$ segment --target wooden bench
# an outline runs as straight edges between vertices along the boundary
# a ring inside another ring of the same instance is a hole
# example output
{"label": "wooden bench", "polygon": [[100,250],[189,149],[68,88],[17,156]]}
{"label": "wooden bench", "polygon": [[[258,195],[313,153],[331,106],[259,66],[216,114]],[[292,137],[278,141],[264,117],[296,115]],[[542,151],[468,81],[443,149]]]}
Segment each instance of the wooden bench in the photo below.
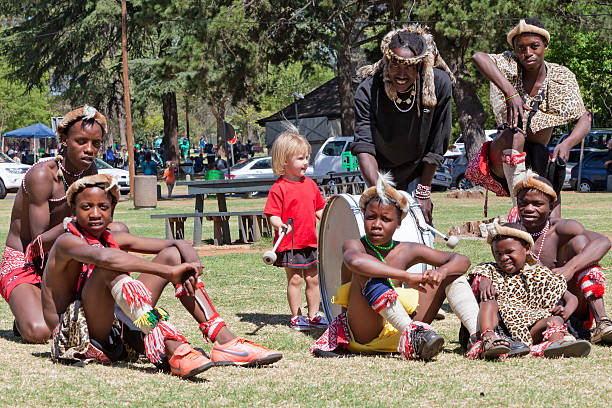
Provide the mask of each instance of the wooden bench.
{"label": "wooden bench", "polygon": [[233,216],[238,217],[238,221],[240,238],[241,242],[256,242],[261,238],[262,230],[264,235],[271,236],[271,228],[266,217],[264,216],[263,211],[229,211],[225,212],[207,212],[193,213],[171,214],[154,214],[150,216],[153,219],[165,219],[165,225],[166,239],[184,239],[184,224],[187,218],[195,218],[193,246],[201,244],[202,228],[202,218],[213,221],[213,237],[215,245],[222,245],[224,241],[223,236],[223,221],[228,219]]}

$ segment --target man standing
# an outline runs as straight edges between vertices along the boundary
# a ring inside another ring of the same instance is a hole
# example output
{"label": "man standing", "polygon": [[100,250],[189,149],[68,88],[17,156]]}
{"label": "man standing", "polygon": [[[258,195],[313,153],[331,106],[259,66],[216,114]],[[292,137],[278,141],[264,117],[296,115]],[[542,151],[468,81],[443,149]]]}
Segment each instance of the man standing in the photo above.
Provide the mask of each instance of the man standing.
{"label": "man standing", "polygon": [[[568,161],[570,149],[584,138],[590,130],[590,117],[584,106],[574,74],[565,67],[544,61],[544,54],[550,40],[550,34],[537,19],[523,19],[508,33],[507,40],[513,50],[498,54],[475,53],[472,58],[477,69],[491,82],[490,93],[491,104],[500,131],[493,141],[485,143],[478,154],[473,158],[466,175],[473,182],[483,185],[500,196],[512,195],[514,181],[528,167],[542,176],[548,173],[549,152],[546,148],[552,134],[553,127],[577,121],[571,134],[561,143],[555,147],[550,161],[554,163],[559,157],[564,162]],[[560,207],[556,206],[552,216],[560,216]],[[563,179],[554,186],[559,193]]]}
{"label": "man standing", "polygon": [[432,36],[424,27],[413,25],[407,28],[390,31],[381,42],[382,59],[376,63],[360,68],[356,74],[363,79],[355,94],[355,141],[351,147],[352,154],[356,155],[362,173],[368,185],[376,185],[379,170],[391,171],[398,188],[412,193],[420,205],[427,222],[431,223],[433,205],[430,198],[431,184],[437,166],[441,165],[450,137],[452,119],[451,114],[452,74],[440,56]]}

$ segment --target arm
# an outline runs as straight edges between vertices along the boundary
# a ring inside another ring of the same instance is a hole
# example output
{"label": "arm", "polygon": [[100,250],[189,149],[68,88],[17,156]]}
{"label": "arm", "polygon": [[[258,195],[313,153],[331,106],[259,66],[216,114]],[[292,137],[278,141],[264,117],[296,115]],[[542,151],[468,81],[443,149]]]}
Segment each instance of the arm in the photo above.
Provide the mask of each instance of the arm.
{"label": "arm", "polygon": [[560,316],[566,322],[576,309],[578,305],[577,297],[566,290],[562,297],[564,305],[557,305],[552,308],[550,312],[552,316]]}
{"label": "arm", "polygon": [[283,223],[281,217],[277,216],[270,216],[269,219],[270,223],[274,229],[278,230],[279,231],[284,228],[287,228],[287,233],[291,232],[292,227],[291,225],[287,225]]}
{"label": "arm", "polygon": [[[498,87],[506,97],[514,95],[517,91],[499,69],[498,67],[488,54],[481,52],[476,52],[472,57],[472,61],[480,73],[484,75],[487,79]],[[522,123],[526,123],[526,117],[524,111],[527,107],[520,96],[516,96],[506,101],[508,112],[507,117],[510,125],[515,129],[518,125],[519,121]]]}
{"label": "arm", "polygon": [[480,294],[480,301],[496,300],[498,293],[496,287],[492,283],[492,281],[488,278],[483,277],[480,282],[478,287]]}
{"label": "arm", "polygon": [[122,250],[146,254],[156,254],[169,247],[176,247],[180,254],[183,262],[194,263],[200,264],[200,259],[192,245],[183,240],[169,240],[139,237],[126,232],[113,232],[113,237]]}
{"label": "arm", "polygon": [[47,165],[41,165],[26,176],[25,185],[27,191],[28,203],[28,222],[30,229],[30,233],[31,241],[40,236],[42,241],[44,251],[48,252],[55,241],[64,231],[62,225],[50,226],[50,218],[48,200],[52,193],[54,182]]}
{"label": "arm", "polygon": [[181,283],[190,277],[199,275],[198,271],[195,265],[185,263],[173,266],[151,262],[136,256],[127,253],[119,249],[111,248],[101,248],[88,245],[78,238],[70,234],[64,234],[58,238],[54,245],[56,254],[64,263],[72,260],[83,263],[91,264],[120,273],[146,273],[161,277],[175,284]]}
{"label": "arm", "polygon": [[570,246],[566,248],[575,254],[561,267],[553,269],[553,272],[561,274],[568,280],[572,278],[576,272],[581,270],[588,266],[598,263],[608,252],[611,246],[610,240],[601,234],[587,230],[579,223],[573,220],[563,219],[558,222],[556,226],[556,231],[559,237],[559,246]]}
{"label": "arm", "polygon": [[558,156],[566,162],[569,158],[569,153],[571,148],[582,141],[591,130],[590,118],[588,112],[585,112],[579,119],[571,133],[564,141],[556,146],[553,151],[552,158],[553,162]]}

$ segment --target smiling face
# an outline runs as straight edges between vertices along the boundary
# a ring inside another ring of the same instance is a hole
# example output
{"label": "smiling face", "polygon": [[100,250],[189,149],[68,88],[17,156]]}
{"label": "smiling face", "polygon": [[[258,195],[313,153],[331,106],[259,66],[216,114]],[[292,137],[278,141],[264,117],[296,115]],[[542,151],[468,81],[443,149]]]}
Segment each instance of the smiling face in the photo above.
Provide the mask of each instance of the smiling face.
{"label": "smiling face", "polygon": [[523,68],[527,71],[538,71],[544,62],[544,54],[547,47],[545,39],[541,35],[527,33],[518,36],[513,40],[514,48],[514,52]]}
{"label": "smiling face", "polygon": [[517,199],[518,211],[521,222],[529,232],[534,232],[542,229],[550,215],[552,207],[552,201],[550,197],[539,190],[535,189],[523,189],[518,194]]}
{"label": "smiling face", "polygon": [[309,162],[309,155],[307,151],[301,151],[303,152],[298,152],[290,157],[288,159],[285,165],[284,177],[295,181],[299,179],[304,176],[308,168]]}
{"label": "smiling face", "polygon": [[75,200],[74,213],[78,223],[83,229],[93,236],[98,237],[105,231],[107,227],[112,221],[113,208],[114,206],[109,193],[98,187],[88,187],[76,195]]}
{"label": "smiling face", "polygon": [[99,151],[102,141],[102,128],[97,122],[91,121],[84,123],[80,120],[70,126],[66,134],[62,136],[61,144],[65,147],[66,164],[72,169],[78,172],[89,168],[97,155]]}
{"label": "smiling face", "polygon": [[[403,93],[407,92],[414,83],[417,75],[417,65],[409,65],[403,64],[390,60],[388,63],[388,69],[389,77],[393,84],[396,90],[396,92]],[[408,48],[398,48],[392,48],[392,52],[401,57],[406,58],[414,57],[416,55]]]}
{"label": "smiling face", "polygon": [[366,235],[373,244],[378,245],[386,245],[391,241],[394,234],[401,224],[399,210],[394,204],[381,204],[378,200],[374,199],[367,204],[364,216],[364,226]]}
{"label": "smiling face", "polygon": [[492,252],[497,265],[505,272],[509,274],[519,273],[525,264],[528,251],[527,245],[518,239],[510,237],[503,237],[492,242]]}

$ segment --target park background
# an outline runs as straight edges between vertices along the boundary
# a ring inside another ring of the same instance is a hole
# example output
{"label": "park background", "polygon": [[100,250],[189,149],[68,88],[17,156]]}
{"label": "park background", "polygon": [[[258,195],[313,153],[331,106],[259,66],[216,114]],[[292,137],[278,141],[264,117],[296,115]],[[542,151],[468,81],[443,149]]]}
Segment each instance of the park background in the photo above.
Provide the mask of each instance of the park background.
{"label": "park background", "polygon": [[[552,35],[546,60],[566,65],[576,74],[586,107],[593,113],[595,127],[612,126],[612,55],[609,1],[555,0],[389,1],[283,1],[139,0],[127,2],[129,67],[135,142],[148,147],[161,134],[168,153],[178,152],[178,139],[184,132],[194,143],[201,136],[223,138],[223,121],[233,124],[240,138],[263,142],[263,130],[255,123],[293,102],[292,92],[305,94],[337,75],[343,134],[352,135],[352,77],[356,67],[378,60],[380,38],[391,29],[417,20],[431,27],[441,53],[458,80],[455,90],[453,140],[463,131],[469,153],[484,140],[483,129],[494,126],[488,103],[488,85],[469,62],[473,51],[501,52],[508,49],[504,38],[519,17],[539,17]],[[519,359],[499,362],[467,361],[456,342],[459,322],[453,314],[434,324],[446,340],[445,350],[433,363],[406,362],[395,356],[359,357],[348,359],[315,359],[306,351],[320,332],[298,333],[289,329],[284,274],[261,263],[261,254],[272,244],[269,240],[225,252],[198,247],[206,271],[203,277],[220,312],[235,333],[284,352],[284,359],[271,367],[259,369],[215,368],[191,382],[156,372],[149,363],[112,366],[89,365],[82,368],[51,364],[48,345],[25,345],[12,335],[12,316],[6,303],[0,304],[0,406],[440,406],[610,406],[612,355],[610,348],[595,345],[589,358],[569,360]],[[126,144],[121,55],[121,6],[118,0],[79,1],[49,0],[0,1],[0,133],[59,116],[85,103],[96,106],[108,117],[111,130],[105,143]],[[589,228],[612,238],[611,193],[587,194],[564,192],[563,216],[577,219]],[[129,225],[133,233],[151,237],[164,237],[164,223],[150,219],[150,214],[192,211],[194,198],[183,198],[160,202],[156,210],[135,210],[131,201],[120,202],[115,218]],[[434,192],[436,226],[445,232],[458,223],[482,219],[482,200],[456,200]],[[196,326],[167,290],[160,303],[168,308],[175,323],[194,344],[208,350]],[[492,260],[489,249],[483,240],[463,240],[456,251],[469,256],[473,264]],[[0,202],[0,243],[5,240],[14,194]],[[264,199],[230,198],[229,210],[262,209]],[[508,211],[507,199],[490,198],[489,215],[502,215]],[[204,228],[204,237],[212,237],[210,222]],[[610,254],[602,261],[604,267],[612,267]],[[214,208],[216,201],[209,199],[204,208]],[[606,304],[611,305],[612,295],[606,294]],[[185,194],[184,186],[174,193]]]}

